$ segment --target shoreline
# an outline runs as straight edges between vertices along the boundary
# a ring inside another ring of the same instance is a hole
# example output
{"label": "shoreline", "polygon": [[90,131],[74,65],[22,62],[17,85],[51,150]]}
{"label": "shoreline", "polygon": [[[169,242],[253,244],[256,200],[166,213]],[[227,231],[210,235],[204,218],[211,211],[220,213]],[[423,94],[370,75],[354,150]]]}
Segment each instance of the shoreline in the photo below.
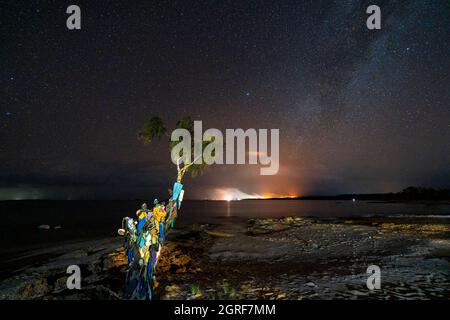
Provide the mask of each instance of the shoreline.
{"label": "shoreline", "polygon": [[[349,217],[345,218],[287,217],[281,218],[247,219],[244,224],[228,227],[217,224],[192,225],[184,228],[175,228],[161,254],[157,269],[156,299],[386,299],[450,299],[450,220],[438,218],[398,217]],[[0,281],[0,298],[5,299],[120,299],[125,275],[126,259],[121,244],[122,238],[115,237],[85,241],[35,251],[27,257],[32,260],[37,255],[49,255],[46,262],[24,267],[21,272]],[[65,289],[66,267],[71,264],[79,264],[82,271],[82,289],[73,291]],[[366,268],[373,263],[381,266],[383,289],[377,292],[369,291],[365,285],[367,279]]]}

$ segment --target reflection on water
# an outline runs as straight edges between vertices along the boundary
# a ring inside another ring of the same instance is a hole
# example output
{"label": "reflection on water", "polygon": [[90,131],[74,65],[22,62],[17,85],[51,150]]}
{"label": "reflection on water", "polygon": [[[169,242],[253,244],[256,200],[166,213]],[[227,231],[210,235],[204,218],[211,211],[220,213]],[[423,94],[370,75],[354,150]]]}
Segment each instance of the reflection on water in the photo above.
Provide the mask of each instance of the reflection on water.
{"label": "reflection on water", "polygon": [[385,202],[351,201],[317,200],[245,200],[241,201],[187,201],[182,209],[180,220],[188,222],[196,221],[213,222],[218,217],[248,218],[261,217],[306,216],[333,217],[360,216],[383,215],[446,215],[450,214],[450,204],[442,203],[424,204],[426,203],[389,203]]}
{"label": "reflection on water", "polygon": [[[77,240],[101,237],[114,236],[121,224],[122,216],[134,216],[136,211],[141,206],[141,201],[2,201],[0,205],[2,223],[0,225],[0,251],[6,251],[16,250],[13,248],[25,248],[69,240]],[[450,204],[436,203],[432,204],[414,203],[389,203],[357,201],[311,200],[244,200],[242,201],[184,201],[175,226],[181,227],[195,223],[207,223],[220,224],[232,228],[242,224],[247,218],[262,217],[307,216],[334,217],[339,216],[402,215],[450,215]],[[44,224],[50,225],[51,229],[47,231],[38,230],[37,226]],[[54,226],[63,226],[55,231]]]}

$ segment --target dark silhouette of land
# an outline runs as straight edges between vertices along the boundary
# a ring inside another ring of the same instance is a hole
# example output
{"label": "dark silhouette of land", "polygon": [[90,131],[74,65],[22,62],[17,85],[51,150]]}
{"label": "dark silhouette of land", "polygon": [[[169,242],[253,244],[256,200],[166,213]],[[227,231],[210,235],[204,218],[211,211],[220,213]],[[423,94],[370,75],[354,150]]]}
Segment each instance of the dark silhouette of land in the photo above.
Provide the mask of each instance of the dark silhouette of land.
{"label": "dark silhouette of land", "polygon": [[364,194],[352,194],[330,195],[319,196],[315,195],[298,197],[280,198],[275,198],[261,199],[264,200],[349,200],[380,201],[450,201],[450,189],[437,189],[422,187],[415,187],[411,186],[402,190],[401,192]]}

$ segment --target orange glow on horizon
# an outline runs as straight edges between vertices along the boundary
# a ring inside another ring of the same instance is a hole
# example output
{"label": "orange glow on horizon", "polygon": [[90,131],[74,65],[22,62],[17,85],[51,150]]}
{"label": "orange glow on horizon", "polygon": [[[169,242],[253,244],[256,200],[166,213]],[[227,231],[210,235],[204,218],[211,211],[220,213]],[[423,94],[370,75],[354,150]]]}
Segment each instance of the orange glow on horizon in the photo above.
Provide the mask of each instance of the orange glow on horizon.
{"label": "orange glow on horizon", "polygon": [[279,198],[294,198],[299,197],[298,195],[294,194],[290,194],[286,195],[280,194],[268,193],[264,193],[262,197],[261,197],[262,199]]}
{"label": "orange glow on horizon", "polygon": [[223,189],[215,189],[215,200],[230,201],[235,201],[245,199],[259,199],[282,198],[294,198],[298,197],[298,193],[290,192],[283,194],[269,192],[265,192],[260,194],[256,193],[247,193],[235,188],[225,188]]}

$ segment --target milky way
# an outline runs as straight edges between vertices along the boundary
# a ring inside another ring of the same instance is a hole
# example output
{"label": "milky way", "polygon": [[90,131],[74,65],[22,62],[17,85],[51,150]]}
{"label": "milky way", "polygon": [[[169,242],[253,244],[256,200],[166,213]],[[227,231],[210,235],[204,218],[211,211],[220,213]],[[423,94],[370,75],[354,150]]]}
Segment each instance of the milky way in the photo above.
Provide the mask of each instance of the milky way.
{"label": "milky way", "polygon": [[[145,119],[158,114],[172,127],[180,117],[188,115],[203,122],[205,127],[226,128],[280,128],[280,174],[269,177],[260,176],[258,166],[211,166],[202,177],[185,180],[189,187],[188,198],[214,198],[210,191],[232,189],[247,194],[324,194],[397,191],[412,184],[439,188],[450,187],[450,3],[443,0],[377,1],[137,1],[21,1],[2,1],[0,13],[1,42],[0,51],[0,199],[21,198],[147,198],[164,194],[174,178],[175,169],[171,163],[166,140],[145,146],[135,138]],[[82,29],[70,31],[66,29],[66,7],[72,4],[80,5],[82,15]],[[366,8],[375,3],[382,8],[382,30],[368,30]]]}

